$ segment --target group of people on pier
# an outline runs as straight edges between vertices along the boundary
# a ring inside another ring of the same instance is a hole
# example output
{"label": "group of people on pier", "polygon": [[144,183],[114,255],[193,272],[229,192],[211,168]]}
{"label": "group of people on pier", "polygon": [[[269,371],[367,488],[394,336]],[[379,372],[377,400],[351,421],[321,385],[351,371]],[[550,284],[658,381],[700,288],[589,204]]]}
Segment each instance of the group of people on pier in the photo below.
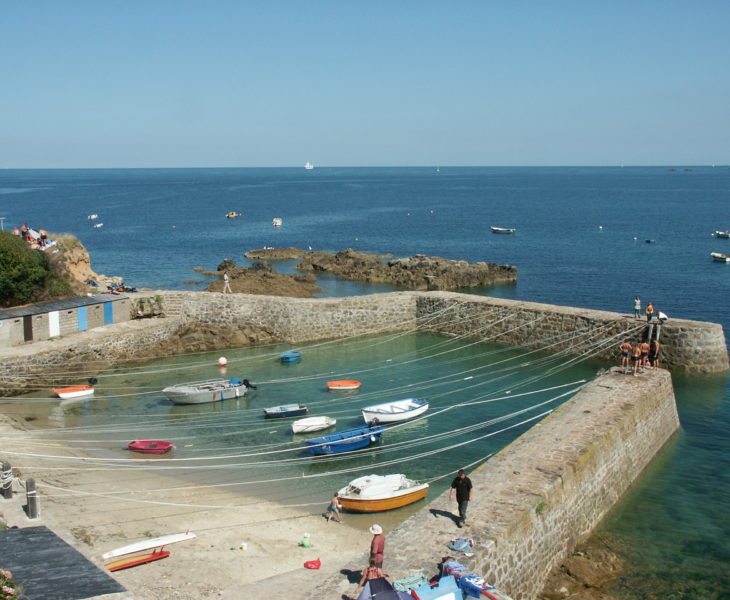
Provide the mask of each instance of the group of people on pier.
{"label": "group of people on pier", "polygon": [[[621,354],[621,366],[626,374],[631,372],[635,375],[642,373],[644,368],[658,368],[660,360],[661,346],[660,342],[656,339],[652,339],[651,342],[645,341],[633,344],[627,339],[622,342],[619,347]],[[631,368],[629,362],[629,361],[631,361]]]}

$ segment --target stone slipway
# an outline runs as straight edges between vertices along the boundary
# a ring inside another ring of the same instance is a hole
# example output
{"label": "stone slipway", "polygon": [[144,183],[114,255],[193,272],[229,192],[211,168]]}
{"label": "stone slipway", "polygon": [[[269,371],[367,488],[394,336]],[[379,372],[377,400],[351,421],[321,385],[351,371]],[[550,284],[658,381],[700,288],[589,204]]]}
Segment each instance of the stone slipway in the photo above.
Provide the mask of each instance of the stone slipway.
{"label": "stone slipway", "polygon": [[[677,430],[679,425],[670,374],[663,370],[651,371],[636,377],[613,370],[600,376],[575,396],[476,470],[470,474],[474,487],[467,525],[458,530],[450,514],[457,513],[455,501],[449,502],[446,491],[387,535],[384,569],[394,580],[422,571],[429,578],[436,573],[436,566],[443,556],[454,554],[445,546],[453,537],[469,537],[476,542],[474,558],[456,555],[459,560],[517,600],[529,600],[537,598],[551,569],[560,564],[580,542],[584,541]],[[308,600],[335,599],[353,591],[353,586],[339,573],[302,596]],[[368,560],[366,550],[358,563],[343,565],[343,572],[362,569]]]}

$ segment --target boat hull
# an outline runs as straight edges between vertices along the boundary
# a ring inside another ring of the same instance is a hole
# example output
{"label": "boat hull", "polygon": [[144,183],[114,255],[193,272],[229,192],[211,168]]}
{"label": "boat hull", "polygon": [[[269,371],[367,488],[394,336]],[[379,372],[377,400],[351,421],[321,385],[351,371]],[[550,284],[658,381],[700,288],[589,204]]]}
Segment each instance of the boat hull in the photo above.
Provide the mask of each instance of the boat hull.
{"label": "boat hull", "polygon": [[347,511],[352,512],[368,513],[386,511],[395,509],[412,504],[422,499],[427,495],[428,489],[428,484],[423,484],[403,494],[387,498],[369,499],[364,499],[342,496],[341,493],[338,497],[342,505]]}
{"label": "boat hull", "polygon": [[246,393],[247,389],[243,383],[237,384],[232,384],[228,381],[224,380],[210,380],[212,381],[170,386],[163,389],[162,391],[171,402],[182,405],[191,404],[202,404],[243,397]]}
{"label": "boat hull", "polygon": [[56,394],[60,399],[70,399],[91,396],[94,394],[94,387],[90,385],[81,385],[77,386],[70,386],[63,388],[51,389],[52,393]]}
{"label": "boat hull", "polygon": [[335,425],[336,423],[336,419],[330,417],[316,416],[294,421],[291,425],[292,429],[292,433],[296,434],[303,433],[310,433],[326,429]]}
{"label": "boat hull", "polygon": [[291,407],[284,406],[265,409],[264,408],[265,418],[280,418],[300,416],[308,414],[308,408],[302,405],[296,405]]}
{"label": "boat hull", "polygon": [[512,228],[492,227],[491,228],[492,233],[499,234],[512,234],[516,233],[516,229]]}
{"label": "boat hull", "polygon": [[327,455],[344,453],[364,448],[369,446],[379,440],[385,430],[381,427],[361,427],[355,429],[347,430],[308,440],[305,442],[311,454],[316,455]]}
{"label": "boat hull", "polygon": [[361,382],[354,380],[339,380],[335,381],[328,381],[326,384],[328,390],[335,391],[341,391],[354,390],[360,388]]}
{"label": "boat hull", "polygon": [[716,253],[714,252],[710,254],[714,261],[721,262],[730,262],[730,255],[720,253]]}
{"label": "boat hull", "polygon": [[406,400],[373,406],[362,409],[363,420],[367,423],[371,423],[375,418],[380,423],[392,423],[405,421],[416,417],[426,412],[429,407],[429,403],[413,399]]}
{"label": "boat hull", "polygon": [[288,351],[281,354],[279,358],[282,363],[291,363],[299,361],[301,357],[301,353],[297,351]]}
{"label": "boat hull", "polygon": [[163,454],[171,450],[175,446],[170,442],[159,440],[135,440],[127,445],[130,451],[148,454]]}

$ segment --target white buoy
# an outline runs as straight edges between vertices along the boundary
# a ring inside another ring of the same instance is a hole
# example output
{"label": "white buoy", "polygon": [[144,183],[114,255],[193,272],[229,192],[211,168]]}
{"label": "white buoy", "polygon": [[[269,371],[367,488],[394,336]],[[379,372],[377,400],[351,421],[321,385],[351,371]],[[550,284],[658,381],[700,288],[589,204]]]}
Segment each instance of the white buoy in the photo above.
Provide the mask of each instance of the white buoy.
{"label": "white buoy", "polygon": [[221,366],[226,366],[228,361],[226,357],[220,357],[218,360],[218,365]]}

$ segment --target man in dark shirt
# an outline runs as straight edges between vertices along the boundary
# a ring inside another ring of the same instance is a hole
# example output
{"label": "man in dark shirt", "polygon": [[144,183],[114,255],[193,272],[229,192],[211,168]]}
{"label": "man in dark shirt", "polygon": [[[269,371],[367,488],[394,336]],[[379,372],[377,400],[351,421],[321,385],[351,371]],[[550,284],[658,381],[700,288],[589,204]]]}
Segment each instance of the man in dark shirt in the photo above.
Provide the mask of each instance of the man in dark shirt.
{"label": "man in dark shirt", "polygon": [[448,500],[452,499],[454,490],[456,490],[456,500],[458,505],[459,515],[459,519],[457,522],[457,526],[461,528],[465,522],[467,513],[468,502],[471,500],[472,494],[472,482],[466,475],[464,469],[459,469],[457,476],[452,482]]}
{"label": "man in dark shirt", "polygon": [[384,555],[385,537],[381,526],[377,524],[373,524],[369,529],[370,533],[374,536],[371,543],[370,556],[370,560],[373,560],[376,567],[382,568]]}

